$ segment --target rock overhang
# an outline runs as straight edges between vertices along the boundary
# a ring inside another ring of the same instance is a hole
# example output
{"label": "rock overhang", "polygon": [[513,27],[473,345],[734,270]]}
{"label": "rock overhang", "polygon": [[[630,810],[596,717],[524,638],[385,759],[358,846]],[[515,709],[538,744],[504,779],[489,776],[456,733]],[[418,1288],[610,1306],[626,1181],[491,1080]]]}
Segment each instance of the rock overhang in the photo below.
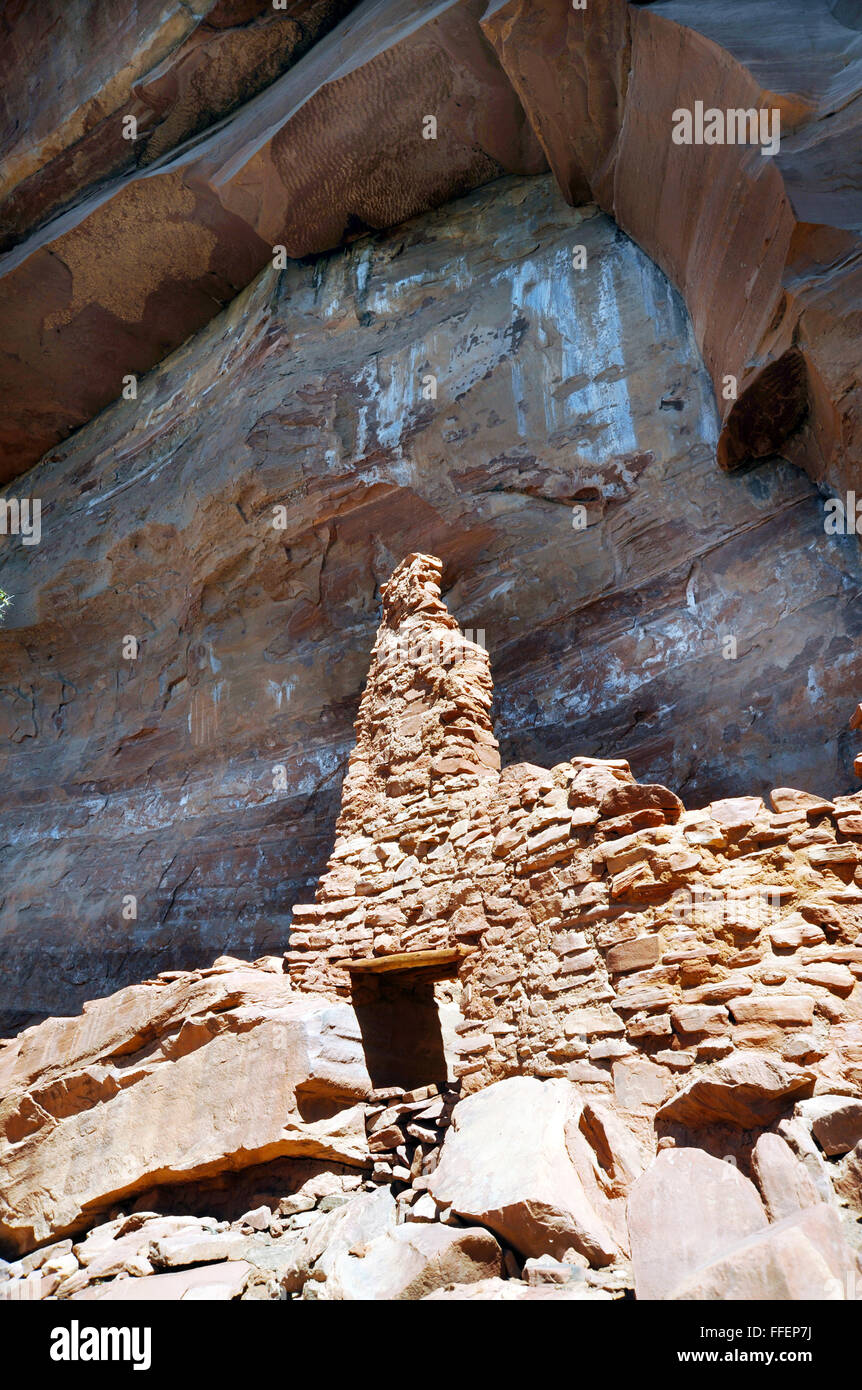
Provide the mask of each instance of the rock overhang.
{"label": "rock overhang", "polygon": [[[546,156],[563,190],[574,202],[593,196],[650,253],[683,291],[715,389],[724,427],[719,460],[728,468],[782,449],[812,475],[819,485],[841,492],[852,482],[859,414],[854,401],[853,306],[858,301],[859,180],[847,150],[853,133],[848,90],[862,80],[857,34],[833,7],[793,0],[763,43],[750,7],[667,3],[645,7],[605,0],[578,11],[561,0],[476,4],[474,0],[426,6],[421,12],[399,0],[368,0],[341,16],[338,7],[294,7],[294,22],[307,25],[296,64],[227,119],[215,136],[202,133],[161,163],[124,177],[0,260],[11,353],[5,359],[6,385],[29,413],[29,432],[10,422],[6,440],[8,478],[29,467],[40,454],[115,396],[126,372],[144,372],[257,273],[277,243],[299,257],[340,243],[360,229],[388,225],[502,173],[539,171]],[[728,106],[779,109],[786,127],[785,147],[773,159],[747,146],[670,146],[673,111],[720,92]],[[141,267],[123,251],[124,229],[146,239],[149,227],[169,228],[172,243],[181,238],[167,259],[154,255],[137,309],[101,297],[91,249],[110,243],[105,282],[140,280]],[[333,122],[351,104],[390,157],[389,192],[379,183],[379,154],[363,166],[355,120]],[[312,152],[321,165],[349,171],[322,203],[298,166]],[[98,361],[99,379],[80,371],[80,347],[92,342],[94,329],[114,344]],[[421,126],[429,111],[442,123],[439,139],[424,139]],[[756,6],[755,20],[772,20],[769,0]],[[833,117],[839,108],[843,142],[837,141]]]}

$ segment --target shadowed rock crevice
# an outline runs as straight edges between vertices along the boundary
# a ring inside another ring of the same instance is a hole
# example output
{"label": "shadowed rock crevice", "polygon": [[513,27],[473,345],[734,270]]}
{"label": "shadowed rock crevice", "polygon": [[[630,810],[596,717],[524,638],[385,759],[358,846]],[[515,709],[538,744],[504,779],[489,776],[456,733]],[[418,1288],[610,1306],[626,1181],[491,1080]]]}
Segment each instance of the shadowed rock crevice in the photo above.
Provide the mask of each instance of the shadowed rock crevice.
{"label": "shadowed rock crevice", "polygon": [[804,356],[798,349],[793,348],[763,370],[735,404],[725,423],[718,445],[718,462],[727,471],[779,452],[805,420],[811,409]]}
{"label": "shadowed rock crevice", "polygon": [[407,1090],[433,1083],[445,1083],[449,1073],[440,1015],[440,1004],[435,994],[435,982],[423,978],[420,972],[408,973],[397,976],[382,976],[352,983],[351,1001],[360,1027],[365,1064],[375,1088],[400,1087]]}

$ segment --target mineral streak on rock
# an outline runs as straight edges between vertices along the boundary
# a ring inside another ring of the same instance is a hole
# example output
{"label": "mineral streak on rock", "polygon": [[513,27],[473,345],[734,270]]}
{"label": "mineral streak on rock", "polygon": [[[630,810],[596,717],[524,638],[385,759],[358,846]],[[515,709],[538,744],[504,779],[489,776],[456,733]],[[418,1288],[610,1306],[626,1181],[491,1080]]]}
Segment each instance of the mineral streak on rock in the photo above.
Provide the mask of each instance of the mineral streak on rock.
{"label": "mineral streak on rock", "polygon": [[[179,352],[7,493],[42,498],[41,544],[0,536],[0,587],[15,597],[0,627],[3,778],[1,1029],[14,1029],[162,969],[206,964],[224,948],[251,957],[286,947],[292,903],[307,900],[327,857],[383,585],[403,553],[432,550],[443,558],[447,605],[468,630],[484,631],[495,682],[494,722],[504,761],[553,765],[578,750],[599,757],[627,756],[644,780],[669,785],[693,806],[740,789],[764,796],[775,783],[828,795],[853,789],[847,691],[862,688],[857,595],[862,579],[854,538],[825,536],[815,491],[801,474],[775,461],[730,477],[715,469],[712,392],[680,300],[658,269],[601,214],[568,208],[548,178],[504,180],[400,228],[320,259],[270,270]],[[122,660],[125,633],[141,640],[138,661]],[[124,895],[136,895],[137,919],[122,917]],[[586,270],[572,268],[575,245],[586,248]],[[437,400],[422,394],[429,375],[436,378]]]}

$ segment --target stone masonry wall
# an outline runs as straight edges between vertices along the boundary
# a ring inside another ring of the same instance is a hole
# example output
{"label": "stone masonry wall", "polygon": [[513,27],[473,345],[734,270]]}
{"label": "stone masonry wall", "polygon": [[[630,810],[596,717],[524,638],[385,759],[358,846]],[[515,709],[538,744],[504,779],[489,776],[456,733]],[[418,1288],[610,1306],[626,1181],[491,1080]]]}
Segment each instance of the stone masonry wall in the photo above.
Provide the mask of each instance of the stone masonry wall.
{"label": "stone masonry wall", "polygon": [[452,941],[477,937],[487,926],[481,914],[480,866],[490,857],[491,840],[487,806],[497,787],[500,759],[489,715],[492,687],[487,655],[481,646],[466,639],[440,599],[441,562],[433,557],[414,555],[398,568],[383,592],[383,616],[356,724],[356,741],[344,786],[335,848],[318,887],[316,905],[295,907],[288,962],[292,978],[305,988],[349,992],[349,979],[339,960],[447,947]]}
{"label": "stone masonry wall", "polygon": [[300,989],[350,991],[346,962],[433,948],[464,947],[458,1075],[467,1093],[509,1075],[562,1076],[599,1091],[612,1089],[625,1109],[656,1108],[687,1073],[741,1049],[766,1050],[790,1064],[814,1067],[835,1092],[862,1086],[862,795],[826,799],[791,788],[773,789],[770,808],[758,797],[727,798],[690,812],[667,787],[635,782],[627,761],[576,757],[547,770],[524,763],[500,771],[489,715],[491,685],[485,652],[464,638],[439,598],[440,562],[416,554],[401,563],[383,593],[383,618],[361,707],[336,844],[314,905],[299,909],[287,966]]}
{"label": "stone masonry wall", "polygon": [[773,791],[771,809],[756,797],[730,798],[690,812],[665,788],[635,783],[626,763],[575,758],[546,772],[522,766],[505,770],[491,812],[495,855],[501,865],[497,891],[484,902],[490,926],[479,953],[465,961],[460,1074],[468,1091],[515,1072],[560,1077],[614,1091],[624,1107],[660,1103],[684,1072],[741,1048],[765,1049],[828,1075],[833,1091],[862,1083],[862,898],[860,862],[862,806],[857,795],[829,802],[788,788]]}

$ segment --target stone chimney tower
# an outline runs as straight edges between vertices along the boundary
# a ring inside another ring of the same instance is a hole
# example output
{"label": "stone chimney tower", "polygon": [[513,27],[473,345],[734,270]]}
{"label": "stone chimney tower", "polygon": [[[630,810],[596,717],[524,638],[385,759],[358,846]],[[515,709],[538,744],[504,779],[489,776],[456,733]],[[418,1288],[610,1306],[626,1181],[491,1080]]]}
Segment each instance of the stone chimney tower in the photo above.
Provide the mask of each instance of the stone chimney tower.
{"label": "stone chimney tower", "polygon": [[441,561],[415,553],[401,562],[382,591],[383,612],[356,724],[356,742],[345,781],[333,852],[318,887],[315,906],[296,907],[287,962],[295,983],[303,989],[349,992],[351,974],[447,965],[468,952],[470,943],[486,926],[477,876],[492,844],[486,809],[499,781],[500,758],[489,715],[492,687],[487,651],[464,635],[440,598]]}

